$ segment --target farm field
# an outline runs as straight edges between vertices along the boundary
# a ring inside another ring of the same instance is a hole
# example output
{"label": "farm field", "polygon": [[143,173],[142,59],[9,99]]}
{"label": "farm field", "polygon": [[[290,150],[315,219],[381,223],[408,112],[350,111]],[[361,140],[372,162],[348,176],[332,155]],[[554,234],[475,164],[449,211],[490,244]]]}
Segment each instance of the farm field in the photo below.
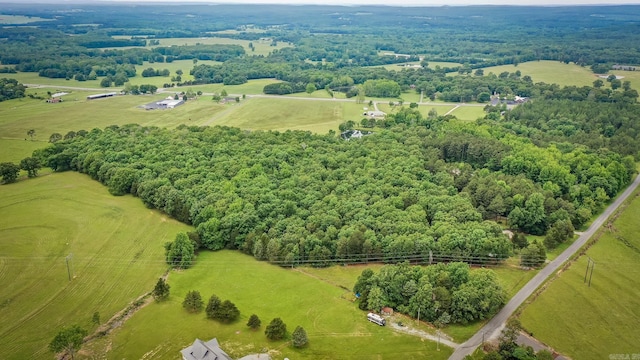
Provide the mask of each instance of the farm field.
{"label": "farm field", "polygon": [[[537,338],[564,354],[576,359],[608,358],[610,354],[638,354],[638,340],[640,333],[637,325],[640,321],[640,311],[637,300],[640,296],[639,279],[637,265],[640,258],[640,240],[637,235],[640,231],[640,224],[637,220],[640,209],[640,198],[637,191],[629,205],[614,222],[610,230],[603,228],[598,242],[586,251],[586,256],[582,256],[567,269],[559,274],[535,300],[525,307],[520,317],[523,326]],[[596,263],[590,287],[583,282],[589,256]]]}
{"label": "farm field", "polygon": [[0,24],[7,25],[18,25],[31,23],[35,22],[46,21],[52,21],[55,19],[48,19],[37,17],[17,15],[0,14]]}
{"label": "farm field", "polygon": [[[43,176],[0,187],[0,281],[3,285],[0,290],[0,357],[4,359],[51,358],[47,345],[61,327],[78,324],[92,331],[95,327],[91,322],[92,314],[97,310],[104,322],[135,298],[152,289],[156,280],[165,270],[163,243],[172,240],[178,231],[188,231],[189,227],[146,208],[139,200],[129,196],[115,198],[101,185],[87,176],[71,172]],[[72,253],[70,265],[73,280],[69,281],[65,258]]]}
{"label": "farm field", "polygon": [[[364,313],[345,297],[346,291],[340,288],[321,281],[310,281],[310,277],[297,271],[278,267],[234,251],[201,252],[194,267],[186,271],[170,273],[168,281],[171,287],[170,299],[164,303],[154,303],[142,309],[112,335],[86,347],[84,351],[95,353],[106,353],[106,359],[136,359],[151,356],[155,359],[175,359],[179,350],[191,344],[196,337],[203,339],[218,338],[222,348],[234,358],[269,348],[274,359],[292,358],[297,359],[392,359],[401,354],[407,359],[446,359],[451,353],[451,349],[441,346],[440,352],[436,351],[436,343],[397,333],[386,327],[381,327],[366,321]],[[241,313],[241,318],[237,322],[226,325],[207,319],[204,313],[188,314],[183,310],[181,304],[186,292],[192,290],[199,290],[206,302],[212,294],[235,303]],[[285,341],[269,342],[264,335],[264,328],[274,317],[281,317],[286,324],[289,334],[298,324],[305,329],[309,338],[309,344],[302,350],[295,349]],[[246,325],[249,315],[256,313],[262,321],[262,327],[255,332],[248,329]]]}
{"label": "farm field", "polygon": [[[169,63],[161,63],[157,62],[151,63],[146,61],[141,65],[136,65],[136,76],[129,79],[129,82],[133,85],[149,84],[154,85],[161,89],[163,84],[172,82],[170,78],[176,76],[176,70],[182,70],[183,74],[181,75],[182,81],[186,81],[194,79],[190,72],[193,68],[194,64],[192,60],[177,60]],[[156,70],[162,70],[166,69],[170,71],[170,76],[166,77],[159,76],[149,77],[143,77],[142,72],[148,68],[152,68]],[[218,65],[222,62],[201,60],[196,64],[201,65],[203,64],[208,65]]]}
{"label": "farm field", "polygon": [[[413,62],[409,62],[397,64],[392,64],[381,66],[388,70],[400,71],[404,69],[403,65],[419,65],[420,63],[418,60]],[[436,69],[436,67],[453,67],[460,66],[463,64],[451,62],[432,62],[427,60],[428,62],[428,67],[432,69]]]}
{"label": "farm field", "polygon": [[[154,38],[154,40],[159,40],[160,44],[158,45],[146,46],[149,48],[175,46],[198,45],[234,44],[243,46],[247,54],[252,55],[262,55],[266,56],[274,50],[293,46],[292,44],[284,42],[278,42],[276,46],[271,46],[271,41],[257,40],[252,41],[219,37],[201,37],[199,38]],[[249,47],[249,43],[253,43],[255,51],[251,51]],[[115,38],[132,38],[129,36],[119,36]],[[138,48],[136,47],[124,47],[127,48]],[[108,50],[113,48],[104,48]],[[115,48],[119,50],[123,48]]]}
{"label": "farm field", "polygon": [[348,120],[359,122],[362,116],[362,104],[347,102],[320,101],[284,98],[255,98],[248,101],[232,112],[225,112],[219,117],[211,118],[209,125],[218,125],[236,127],[254,130],[304,130],[319,133],[325,133],[330,130],[336,130],[341,122]]}
{"label": "farm field", "polygon": [[[434,104],[436,105],[419,105],[418,109],[424,117],[427,117],[429,112],[433,109],[437,110],[438,115],[443,115],[454,108],[454,105]],[[392,107],[387,103],[378,103],[379,110],[389,114],[396,112],[400,107],[396,106]],[[404,103],[403,107],[408,107],[408,104]]]}
{"label": "farm field", "polygon": [[183,124],[192,125],[199,125],[214,114],[225,109],[225,106],[214,102],[207,96],[202,97],[196,101],[189,101],[183,105],[171,110],[157,110],[147,111],[137,107],[148,103],[164,99],[168,94],[146,95],[135,96],[131,95],[92,100],[86,100],[86,95],[92,93],[78,91],[62,97],[64,103],[50,104],[42,100],[37,100],[26,98],[7,101],[0,103],[0,138],[9,139],[24,139],[28,130],[33,129],[37,131],[34,140],[41,141],[48,141],[50,134],[57,132],[63,135],[68,131],[89,130],[96,128],[102,129],[110,125],[123,125],[133,123],[148,126],[173,127]]}
{"label": "farm field", "polygon": [[523,76],[528,75],[532,78],[533,82],[544,82],[550,84],[555,83],[562,86],[567,86],[571,85],[580,86],[592,86],[597,77],[593,74],[589,68],[580,66],[575,64],[567,64],[557,61],[532,61],[518,64],[518,66],[510,65],[506,65],[484,68],[485,76],[491,72],[497,75],[506,71],[511,73],[520,70]]}
{"label": "farm field", "polygon": [[466,106],[462,105],[464,106],[460,106],[451,112],[450,115],[456,116],[459,120],[468,121],[474,121],[485,116],[486,114],[484,111],[484,106]]}
{"label": "farm field", "polygon": [[[34,150],[45,147],[49,143],[42,141],[34,141],[19,139],[4,139],[0,138],[0,155],[0,162],[10,162],[19,163],[23,158],[31,156]],[[25,138],[29,138],[28,137],[25,130]]]}
{"label": "farm field", "polygon": [[223,89],[230,95],[240,95],[244,94],[248,95],[253,94],[263,94],[263,89],[266,85],[280,82],[279,80],[271,79],[258,79],[254,80],[251,80],[244,84],[238,85],[225,85],[221,83],[217,84],[211,84],[191,86],[186,86],[175,88],[175,90],[180,91],[191,89],[195,91],[202,91],[205,93],[221,93]]}

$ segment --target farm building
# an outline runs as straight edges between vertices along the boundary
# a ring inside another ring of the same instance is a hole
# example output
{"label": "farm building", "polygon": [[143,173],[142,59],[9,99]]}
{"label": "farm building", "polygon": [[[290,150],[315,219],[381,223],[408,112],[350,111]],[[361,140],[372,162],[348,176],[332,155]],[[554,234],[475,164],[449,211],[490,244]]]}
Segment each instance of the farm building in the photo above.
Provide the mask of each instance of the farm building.
{"label": "farm building", "polygon": [[230,356],[223,351],[220,347],[218,342],[216,338],[205,342],[197,338],[192,345],[182,350],[181,349],[182,359],[185,360],[232,360]]}
{"label": "farm building", "polygon": [[108,93],[96,94],[87,96],[87,100],[90,100],[102,98],[112,97],[117,95],[117,92],[110,92]]}
{"label": "farm building", "polygon": [[375,110],[377,111],[367,111],[362,114],[365,116],[367,116],[371,118],[382,118],[386,116],[386,113],[379,111]]}
{"label": "farm building", "polygon": [[171,100],[164,100],[157,103],[161,108],[163,107],[168,109],[172,109],[183,104],[184,104],[184,100],[178,99],[180,100],[176,100],[172,98]]}
{"label": "farm building", "polygon": [[612,69],[615,70],[631,71],[635,71],[638,69],[634,66],[622,65],[617,64],[612,66]]}

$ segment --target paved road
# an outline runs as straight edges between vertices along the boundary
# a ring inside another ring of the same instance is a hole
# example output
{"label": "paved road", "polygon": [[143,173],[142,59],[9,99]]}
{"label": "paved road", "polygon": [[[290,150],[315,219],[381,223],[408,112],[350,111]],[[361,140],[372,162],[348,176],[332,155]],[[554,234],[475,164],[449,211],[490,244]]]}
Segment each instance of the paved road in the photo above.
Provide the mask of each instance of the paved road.
{"label": "paved road", "polygon": [[449,359],[452,360],[461,360],[467,355],[471,354],[482,342],[482,340],[497,339],[506,321],[512,314],[545,280],[559,269],[562,264],[566,262],[569,258],[581,248],[640,184],[640,175],[638,175],[632,184],[602,213],[580,237],[560,255],[548,264],[515,295],[502,309],[498,314],[493,317],[490,321],[468,340],[456,349]]}

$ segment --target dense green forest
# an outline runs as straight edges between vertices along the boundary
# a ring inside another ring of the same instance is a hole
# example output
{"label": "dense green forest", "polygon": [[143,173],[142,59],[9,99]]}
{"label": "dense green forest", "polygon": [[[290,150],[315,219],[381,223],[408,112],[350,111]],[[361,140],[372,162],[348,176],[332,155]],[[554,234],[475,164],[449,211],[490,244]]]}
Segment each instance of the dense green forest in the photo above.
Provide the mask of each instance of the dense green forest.
{"label": "dense green forest", "polygon": [[[194,70],[199,80],[235,84],[254,78],[274,77],[296,83],[295,73],[310,69],[332,72],[338,69],[363,67],[424,59],[431,61],[446,61],[463,64],[442,70],[469,72],[474,68],[536,60],[553,60],[575,63],[605,72],[614,64],[639,64],[640,58],[637,49],[628,45],[640,42],[640,6],[580,7],[427,7],[407,8],[312,6],[304,7],[282,6],[253,6],[249,8],[231,5],[189,5],[153,7],[153,12],[145,5],[122,4],[82,5],[80,9],[73,5],[44,4],[37,6],[6,4],[2,13],[42,17],[49,20],[0,29],[0,63],[15,66],[18,71],[39,72],[40,76],[81,79],[120,74],[133,75],[122,66],[152,62],[169,62],[181,59],[215,60],[226,62],[216,74],[202,75],[206,69]],[[163,37],[207,37],[211,36],[253,40],[270,39],[273,43],[286,42],[293,45],[266,56],[247,53],[238,45],[199,45],[144,48]],[[130,35],[130,39],[112,38],[116,35]],[[407,55],[398,57],[385,53],[398,53]],[[291,74],[287,79],[281,74]],[[235,32],[220,32],[231,29]]]}
{"label": "dense green forest", "polygon": [[396,265],[385,265],[376,273],[370,269],[364,270],[357,280],[353,290],[359,297],[359,305],[361,309],[380,311],[382,307],[388,306],[416,318],[420,313],[420,318],[442,327],[450,323],[467,323],[484,319],[496,312],[505,303],[505,294],[494,272],[490,270],[482,269],[471,272],[468,264],[456,262],[446,264],[442,263],[430,267],[409,266],[407,262]]}
{"label": "dense green forest", "polygon": [[[456,259],[477,263],[499,262],[512,253],[512,246],[493,219],[507,217],[511,228],[542,236],[550,227],[560,231],[568,220],[575,229],[582,226],[629,182],[635,170],[634,156],[625,156],[601,146],[593,147],[569,142],[575,134],[551,132],[553,138],[539,144],[520,134],[526,130],[533,132],[538,129],[522,124],[514,129],[510,111],[500,121],[490,120],[491,114],[476,124],[451,123],[448,117],[429,116],[425,118],[416,110],[406,108],[385,119],[385,128],[375,128],[376,134],[354,141],[345,141],[333,134],[319,135],[299,131],[275,132],[254,132],[222,127],[181,127],[171,130],[133,125],[76,132],[81,136],[67,137],[35,155],[56,171],[74,170],[86,173],[105,184],[114,195],[130,193],[141,198],[144,203],[196,227],[198,246],[210,249],[240,249],[259,258],[282,264],[348,262],[413,259],[426,262]],[[554,106],[542,111],[533,104],[511,112],[517,114],[532,107],[542,115],[556,111]],[[593,111],[610,112],[610,104],[593,103]],[[626,105],[630,123],[636,123],[635,105]],[[585,127],[587,120],[573,115],[574,126]]]}

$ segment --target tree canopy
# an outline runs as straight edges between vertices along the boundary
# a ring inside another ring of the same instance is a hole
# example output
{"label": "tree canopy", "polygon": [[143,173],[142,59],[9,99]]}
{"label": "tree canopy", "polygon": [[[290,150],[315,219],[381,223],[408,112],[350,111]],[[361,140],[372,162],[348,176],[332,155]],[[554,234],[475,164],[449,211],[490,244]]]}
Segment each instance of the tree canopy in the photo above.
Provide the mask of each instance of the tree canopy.
{"label": "tree canopy", "polygon": [[49,344],[49,350],[55,353],[65,351],[71,356],[71,360],[75,358],[75,353],[81,346],[85,337],[88,335],[88,331],[77,325],[72,326],[59,331]]}

